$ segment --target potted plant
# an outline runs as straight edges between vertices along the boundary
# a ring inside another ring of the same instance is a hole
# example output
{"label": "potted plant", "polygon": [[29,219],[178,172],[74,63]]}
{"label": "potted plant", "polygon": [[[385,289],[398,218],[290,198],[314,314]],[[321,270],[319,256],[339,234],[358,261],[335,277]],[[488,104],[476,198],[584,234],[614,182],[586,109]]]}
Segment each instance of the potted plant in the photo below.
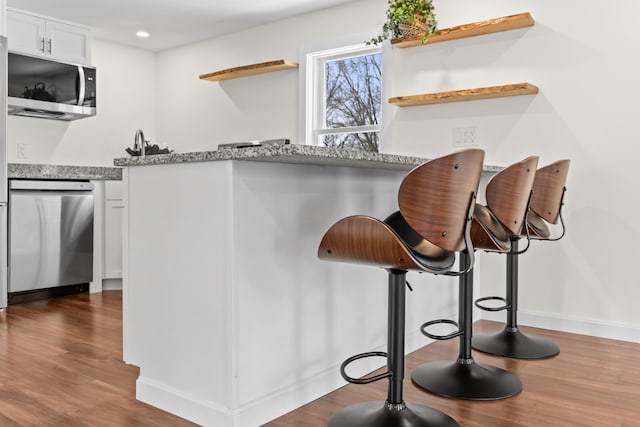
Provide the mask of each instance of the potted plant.
{"label": "potted plant", "polygon": [[367,44],[377,44],[389,38],[405,37],[422,34],[422,44],[426,43],[427,37],[437,31],[437,23],[435,15],[434,7],[431,0],[389,0],[386,14],[388,19],[383,25],[381,34],[371,39]]}

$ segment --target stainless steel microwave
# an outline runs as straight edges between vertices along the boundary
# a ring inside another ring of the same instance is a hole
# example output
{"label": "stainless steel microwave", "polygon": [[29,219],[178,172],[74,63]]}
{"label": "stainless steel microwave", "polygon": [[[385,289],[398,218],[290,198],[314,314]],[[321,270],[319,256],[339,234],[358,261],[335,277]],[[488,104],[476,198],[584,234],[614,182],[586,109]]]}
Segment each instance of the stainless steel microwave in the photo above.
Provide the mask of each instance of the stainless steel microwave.
{"label": "stainless steel microwave", "polygon": [[96,71],[95,67],[67,63],[36,57],[8,52],[8,114],[31,117],[69,121],[96,115]]}

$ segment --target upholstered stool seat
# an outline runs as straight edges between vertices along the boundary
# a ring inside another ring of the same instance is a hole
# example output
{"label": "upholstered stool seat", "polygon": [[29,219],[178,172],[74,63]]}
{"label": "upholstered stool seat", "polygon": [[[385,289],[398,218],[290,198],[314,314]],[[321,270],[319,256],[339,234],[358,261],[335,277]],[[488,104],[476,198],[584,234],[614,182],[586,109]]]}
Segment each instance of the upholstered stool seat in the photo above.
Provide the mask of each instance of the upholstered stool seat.
{"label": "upholstered stool seat", "polygon": [[[474,221],[472,224],[472,235],[477,234],[477,238],[474,241],[474,248],[477,249],[487,246],[487,241],[491,241],[497,251],[509,251],[511,246],[510,235],[493,213],[487,206],[476,204],[474,211]],[[476,230],[479,224],[483,224],[482,229],[485,233]]]}
{"label": "upholstered stool seat", "polygon": [[[392,214],[383,221],[369,216],[357,215],[338,220],[324,235],[318,248],[318,257],[323,260],[369,265],[385,269],[388,275],[387,352],[367,352],[350,357],[341,365],[341,374],[347,382],[362,384],[384,379],[388,381],[387,400],[363,402],[341,409],[329,421],[329,427],[452,427],[458,425],[451,417],[431,407],[403,402],[406,274],[410,270],[447,275],[458,275],[464,272],[453,271],[456,255],[470,247],[471,216],[482,169],[484,151],[476,149],[468,149],[427,162],[411,171],[403,180],[398,193],[399,211]],[[349,364],[364,357],[381,357],[387,358],[387,372],[366,378],[352,378],[345,371]]]}
{"label": "upholstered stool seat", "polygon": [[402,241],[405,247],[408,249],[418,265],[425,269],[448,271],[453,267],[456,258],[455,252],[445,250],[423,238],[411,228],[399,211],[389,215],[384,221],[398,236]]}
{"label": "upholstered stool seat", "polygon": [[531,238],[536,239],[545,240],[550,238],[551,234],[550,229],[546,221],[542,217],[537,214],[533,210],[529,209],[528,214],[527,223],[528,227],[528,231]]}

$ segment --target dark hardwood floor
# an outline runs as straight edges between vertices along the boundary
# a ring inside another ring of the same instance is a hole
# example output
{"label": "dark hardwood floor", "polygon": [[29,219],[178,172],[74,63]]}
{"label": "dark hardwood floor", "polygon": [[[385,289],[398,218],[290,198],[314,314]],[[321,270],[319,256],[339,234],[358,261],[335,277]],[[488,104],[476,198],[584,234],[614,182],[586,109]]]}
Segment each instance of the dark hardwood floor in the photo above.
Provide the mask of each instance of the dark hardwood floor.
{"label": "dark hardwood floor", "polygon": [[[122,326],[121,291],[110,291],[100,294],[83,294],[11,306],[0,314],[0,427],[27,426],[90,426],[102,427],[155,426],[180,427],[194,424],[135,400],[135,381],[139,369],[122,363]],[[523,392],[513,398],[490,402],[465,401],[440,397],[418,390],[410,381],[410,369],[427,360],[453,360],[457,353],[457,341],[437,342],[408,355],[405,394],[406,401],[424,404],[445,411],[463,426],[611,426],[640,427],[640,344],[624,342],[524,327],[523,330],[548,337],[561,345],[561,354],[554,358],[534,361],[506,359],[473,352],[477,361],[505,368],[517,374],[523,382]],[[348,385],[265,425],[269,427],[324,427],[331,415],[343,406],[367,400],[383,400],[386,396],[386,383],[382,381],[368,385]],[[482,321],[475,324],[475,331],[499,328],[497,323]]]}
{"label": "dark hardwood floor", "polygon": [[[474,351],[474,358],[477,362],[491,364],[508,370],[518,375],[523,383],[523,391],[515,397],[498,401],[466,401],[441,397],[421,391],[413,385],[410,379],[411,369],[426,361],[437,360],[455,360],[457,353],[457,340],[433,343],[407,356],[404,386],[405,401],[424,404],[444,411],[465,427],[492,427],[496,426],[541,427],[553,426],[634,427],[640,426],[640,344],[598,338],[545,330],[523,327],[522,331],[531,332],[552,339],[561,347],[561,353],[553,358],[542,360],[516,360],[485,355]],[[384,400],[386,396],[386,381],[381,381],[368,385],[350,384],[275,420],[266,424],[265,427],[324,427],[331,415],[342,407],[355,403],[370,400]],[[501,325],[493,322],[479,321],[474,326],[475,331],[500,329]]]}
{"label": "dark hardwood floor", "polygon": [[135,400],[135,383],[139,370],[122,362],[122,297],[120,291],[108,291],[101,294],[81,294],[9,306],[0,315],[0,427],[20,426],[57,427],[75,426],[110,427],[129,426],[178,427],[196,425]]}

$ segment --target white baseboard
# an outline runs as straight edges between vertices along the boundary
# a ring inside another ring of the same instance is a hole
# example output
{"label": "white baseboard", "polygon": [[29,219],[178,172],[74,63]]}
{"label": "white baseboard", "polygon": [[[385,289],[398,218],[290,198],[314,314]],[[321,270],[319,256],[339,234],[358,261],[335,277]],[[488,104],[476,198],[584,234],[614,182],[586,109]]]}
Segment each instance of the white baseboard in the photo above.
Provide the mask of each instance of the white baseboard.
{"label": "white baseboard", "polygon": [[122,284],[122,279],[103,279],[102,282],[102,289],[103,291],[116,290],[121,290],[123,289]]}
{"label": "white baseboard", "polygon": [[[547,313],[536,312],[518,311],[518,324],[522,325],[578,334],[632,342],[636,343],[640,343],[640,326],[627,324],[620,322],[611,322],[592,319],[555,315]],[[506,318],[506,312],[492,312],[482,311],[481,318],[483,319],[496,321],[505,323]]]}
{"label": "white baseboard", "polygon": [[[323,396],[328,393],[346,384],[339,374],[339,366],[336,366],[293,386],[279,390],[253,402],[234,408],[229,408],[214,402],[205,402],[167,386],[146,378],[139,377],[136,383],[136,398],[141,401],[205,427],[256,427],[272,420]],[[381,367],[380,363],[387,363],[383,358],[371,358],[360,363],[349,373],[359,377]]]}
{"label": "white baseboard", "polygon": [[[346,384],[339,372],[339,364],[295,385],[279,390],[253,402],[234,408],[229,408],[214,402],[206,402],[141,375],[136,382],[136,399],[198,424],[207,427],[253,427],[261,425],[316,399]],[[386,365],[386,359],[376,357],[363,359],[350,367],[349,374],[355,377],[360,377]],[[417,330],[408,334],[405,339],[405,353],[410,353],[432,342]],[[386,351],[385,348],[362,350],[365,351]]]}
{"label": "white baseboard", "polygon": [[139,376],[136,382],[136,399],[173,414],[203,426],[233,426],[232,421],[232,416],[225,407],[217,406],[213,403],[200,400],[195,397],[150,379]]}

